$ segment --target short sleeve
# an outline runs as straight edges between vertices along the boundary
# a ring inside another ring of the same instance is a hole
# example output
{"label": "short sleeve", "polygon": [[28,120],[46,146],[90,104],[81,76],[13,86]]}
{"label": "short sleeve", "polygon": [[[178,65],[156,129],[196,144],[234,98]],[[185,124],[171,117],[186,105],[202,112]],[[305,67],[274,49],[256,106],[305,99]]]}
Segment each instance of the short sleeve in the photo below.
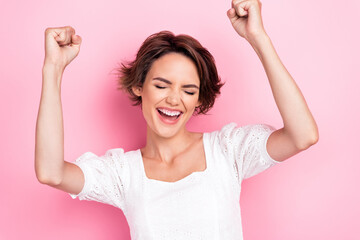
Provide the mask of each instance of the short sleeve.
{"label": "short sleeve", "polygon": [[255,124],[238,127],[236,123],[231,123],[224,126],[219,133],[219,138],[221,145],[223,151],[233,164],[240,184],[243,179],[249,178],[280,162],[272,158],[267,152],[266,145],[268,138],[272,132],[276,130],[274,127],[266,124]]}
{"label": "short sleeve", "polygon": [[83,172],[85,180],[83,188],[78,195],[68,193],[74,200],[77,196],[81,200],[96,201],[114,206],[124,210],[127,187],[128,186],[129,172],[128,165],[124,158],[124,153],[123,149],[120,148],[116,149],[110,149],[102,156],[98,156],[91,152],[87,152],[80,156],[74,163],[75,164],[80,167]]}

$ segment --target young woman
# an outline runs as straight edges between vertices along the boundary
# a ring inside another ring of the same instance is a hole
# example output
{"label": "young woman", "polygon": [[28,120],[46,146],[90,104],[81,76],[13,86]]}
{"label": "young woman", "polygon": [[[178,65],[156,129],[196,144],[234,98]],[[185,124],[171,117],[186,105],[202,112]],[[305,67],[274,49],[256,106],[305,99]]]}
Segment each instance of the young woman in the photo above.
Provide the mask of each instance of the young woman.
{"label": "young woman", "polygon": [[48,28],[45,32],[45,57],[43,69],[43,85],[36,129],[35,168],[37,177],[40,182],[67,192],[74,198],[97,201],[115,206],[123,211],[129,223],[132,239],[242,239],[241,219],[239,202],[242,180],[250,177],[306,149],[318,141],[318,133],[317,126],[298,87],[281,62],[270,40],[263,27],[261,16],[261,3],[256,0],[234,1],[227,14],[236,32],[250,43],[259,57],[267,74],[274,97],[284,123],[284,127],[276,130],[267,124],[257,124],[238,127],[233,123],[225,125],[218,131],[201,133],[187,131],[186,124],[192,115],[206,113],[213,105],[222,85],[218,76],[213,57],[198,41],[187,35],[174,36],[171,32],[163,31],[152,35],[145,40],[133,62],[120,68],[119,86],[127,91],[134,103],[140,105],[147,124],[147,139],[144,148],[126,152],[122,148],[110,149],[101,157],[87,151],[73,163],[64,161],[62,115],[60,94],[62,74],[65,68],[79,53],[81,39],[72,27]]}

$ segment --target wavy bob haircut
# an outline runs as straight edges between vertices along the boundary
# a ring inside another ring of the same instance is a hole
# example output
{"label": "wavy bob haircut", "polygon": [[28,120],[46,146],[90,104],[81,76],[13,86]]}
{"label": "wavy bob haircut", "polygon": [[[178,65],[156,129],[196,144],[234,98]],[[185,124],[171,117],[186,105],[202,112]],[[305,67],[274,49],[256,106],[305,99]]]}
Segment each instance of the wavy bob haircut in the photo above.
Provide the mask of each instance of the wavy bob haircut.
{"label": "wavy bob haircut", "polygon": [[124,90],[128,93],[130,98],[134,103],[133,105],[140,105],[142,101],[140,96],[135,95],[132,89],[134,87],[142,87],[145,80],[146,76],[152,65],[152,63],[165,54],[173,52],[183,54],[191,59],[196,66],[200,81],[199,99],[200,104],[195,110],[195,114],[206,114],[213,106],[216,98],[220,93],[220,89],[223,85],[218,75],[217,69],[215,64],[215,60],[208,50],[201,45],[199,41],[188,35],[183,34],[175,35],[169,31],[160,31],[160,32],[150,35],[143,43],[137,53],[135,60],[126,64],[121,63],[121,65],[117,70],[118,76],[117,81],[120,89]]}

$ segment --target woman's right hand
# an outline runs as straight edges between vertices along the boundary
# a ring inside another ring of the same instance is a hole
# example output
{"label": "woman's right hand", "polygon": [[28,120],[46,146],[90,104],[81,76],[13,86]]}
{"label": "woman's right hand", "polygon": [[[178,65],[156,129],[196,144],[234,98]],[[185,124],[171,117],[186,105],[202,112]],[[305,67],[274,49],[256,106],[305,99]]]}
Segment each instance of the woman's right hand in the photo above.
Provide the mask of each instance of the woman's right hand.
{"label": "woman's right hand", "polygon": [[79,35],[75,35],[75,30],[70,26],[64,26],[66,27],[50,28],[45,29],[45,56],[44,65],[52,65],[58,67],[63,70],[64,70],[67,65],[77,56],[80,50],[80,46],[82,41],[81,37]]}

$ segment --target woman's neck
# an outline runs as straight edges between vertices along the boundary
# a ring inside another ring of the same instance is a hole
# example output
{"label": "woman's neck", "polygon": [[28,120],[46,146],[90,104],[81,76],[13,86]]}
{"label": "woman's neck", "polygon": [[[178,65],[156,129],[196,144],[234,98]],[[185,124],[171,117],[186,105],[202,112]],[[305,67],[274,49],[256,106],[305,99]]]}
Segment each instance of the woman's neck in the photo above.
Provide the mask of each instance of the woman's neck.
{"label": "woman's neck", "polygon": [[175,135],[171,137],[164,137],[160,136],[156,133],[148,126],[147,129],[147,133],[146,146],[143,148],[141,150],[143,157],[168,163],[172,162],[176,156],[185,151],[189,148],[194,140],[195,134],[185,129],[185,128],[181,131],[180,131]]}

